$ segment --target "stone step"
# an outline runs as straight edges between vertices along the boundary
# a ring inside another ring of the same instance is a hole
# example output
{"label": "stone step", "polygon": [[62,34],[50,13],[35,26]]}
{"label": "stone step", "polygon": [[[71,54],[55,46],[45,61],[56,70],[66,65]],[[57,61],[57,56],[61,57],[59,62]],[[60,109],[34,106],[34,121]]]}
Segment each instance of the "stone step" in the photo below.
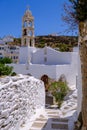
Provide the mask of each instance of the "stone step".
{"label": "stone step", "polygon": [[40,121],[41,123],[41,121],[44,122],[48,120],[44,118],[43,118],[36,118],[36,121]]}
{"label": "stone step", "polygon": [[37,130],[38,129],[44,128],[47,124],[47,123],[34,122],[32,126],[32,128]]}
{"label": "stone step", "polygon": [[63,122],[61,123],[65,122],[63,123],[68,123],[68,119],[62,118],[56,118],[58,119],[53,118],[52,121],[55,122]]}

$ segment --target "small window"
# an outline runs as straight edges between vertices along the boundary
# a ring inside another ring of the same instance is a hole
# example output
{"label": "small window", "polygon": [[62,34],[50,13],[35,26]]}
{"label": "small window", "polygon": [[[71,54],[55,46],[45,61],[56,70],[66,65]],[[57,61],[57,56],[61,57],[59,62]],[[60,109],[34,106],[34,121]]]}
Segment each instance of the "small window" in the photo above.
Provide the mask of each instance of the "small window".
{"label": "small window", "polygon": [[25,28],[23,31],[23,36],[26,36],[27,34],[27,30]]}
{"label": "small window", "polygon": [[12,57],[15,59],[15,56]]}
{"label": "small window", "polygon": [[2,50],[4,50],[4,47],[2,47]]}
{"label": "small window", "polygon": [[44,57],[44,62],[47,62],[47,57]]}

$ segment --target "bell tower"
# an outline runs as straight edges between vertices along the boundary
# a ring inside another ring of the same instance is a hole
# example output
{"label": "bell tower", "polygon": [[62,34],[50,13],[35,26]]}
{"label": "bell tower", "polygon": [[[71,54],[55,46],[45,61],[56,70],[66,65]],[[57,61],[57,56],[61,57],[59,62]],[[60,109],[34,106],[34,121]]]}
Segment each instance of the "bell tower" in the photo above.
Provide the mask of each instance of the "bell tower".
{"label": "bell tower", "polygon": [[34,42],[35,44],[34,37],[34,17],[32,15],[31,11],[29,9],[29,7],[28,7],[23,17],[22,22],[22,35],[21,42],[21,46],[32,47],[34,47]]}
{"label": "bell tower", "polygon": [[29,67],[29,64],[32,63],[32,57],[31,53],[35,50],[34,43],[35,45],[34,36],[34,17],[33,17],[31,12],[28,7],[27,10],[26,10],[24,15],[22,19],[22,30],[21,45],[19,55],[19,63],[24,64]]}

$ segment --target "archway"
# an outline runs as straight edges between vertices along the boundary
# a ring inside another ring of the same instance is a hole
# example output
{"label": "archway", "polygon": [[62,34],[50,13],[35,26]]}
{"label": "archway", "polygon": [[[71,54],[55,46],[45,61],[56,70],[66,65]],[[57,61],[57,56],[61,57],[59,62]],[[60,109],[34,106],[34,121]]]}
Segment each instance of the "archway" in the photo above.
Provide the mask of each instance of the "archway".
{"label": "archway", "polygon": [[53,105],[53,96],[49,95],[49,90],[48,92],[49,86],[49,77],[48,76],[44,74],[41,78],[41,79],[44,83],[45,87],[45,93],[46,97],[45,98],[45,102],[47,107],[51,105]]}
{"label": "archway", "polygon": [[48,87],[49,81],[48,79],[50,78],[48,76],[44,74],[41,78],[41,79],[44,83],[45,87],[45,91],[49,91],[48,90],[49,85]]}

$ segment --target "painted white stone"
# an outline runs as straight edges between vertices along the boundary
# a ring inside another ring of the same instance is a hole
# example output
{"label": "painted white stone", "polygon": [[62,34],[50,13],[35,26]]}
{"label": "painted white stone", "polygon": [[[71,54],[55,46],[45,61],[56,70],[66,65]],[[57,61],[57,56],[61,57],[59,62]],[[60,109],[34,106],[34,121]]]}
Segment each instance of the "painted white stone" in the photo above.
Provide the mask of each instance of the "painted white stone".
{"label": "painted white stone", "polygon": [[[43,82],[33,77],[28,76],[18,75],[19,76],[11,77],[7,77],[3,79],[3,78],[0,79],[1,83],[0,90],[0,123],[0,130],[18,130],[21,124],[25,122],[26,122],[27,119],[31,119],[29,118],[35,113],[37,109],[44,108],[45,104],[45,91]],[[8,83],[11,82],[10,84]]]}

